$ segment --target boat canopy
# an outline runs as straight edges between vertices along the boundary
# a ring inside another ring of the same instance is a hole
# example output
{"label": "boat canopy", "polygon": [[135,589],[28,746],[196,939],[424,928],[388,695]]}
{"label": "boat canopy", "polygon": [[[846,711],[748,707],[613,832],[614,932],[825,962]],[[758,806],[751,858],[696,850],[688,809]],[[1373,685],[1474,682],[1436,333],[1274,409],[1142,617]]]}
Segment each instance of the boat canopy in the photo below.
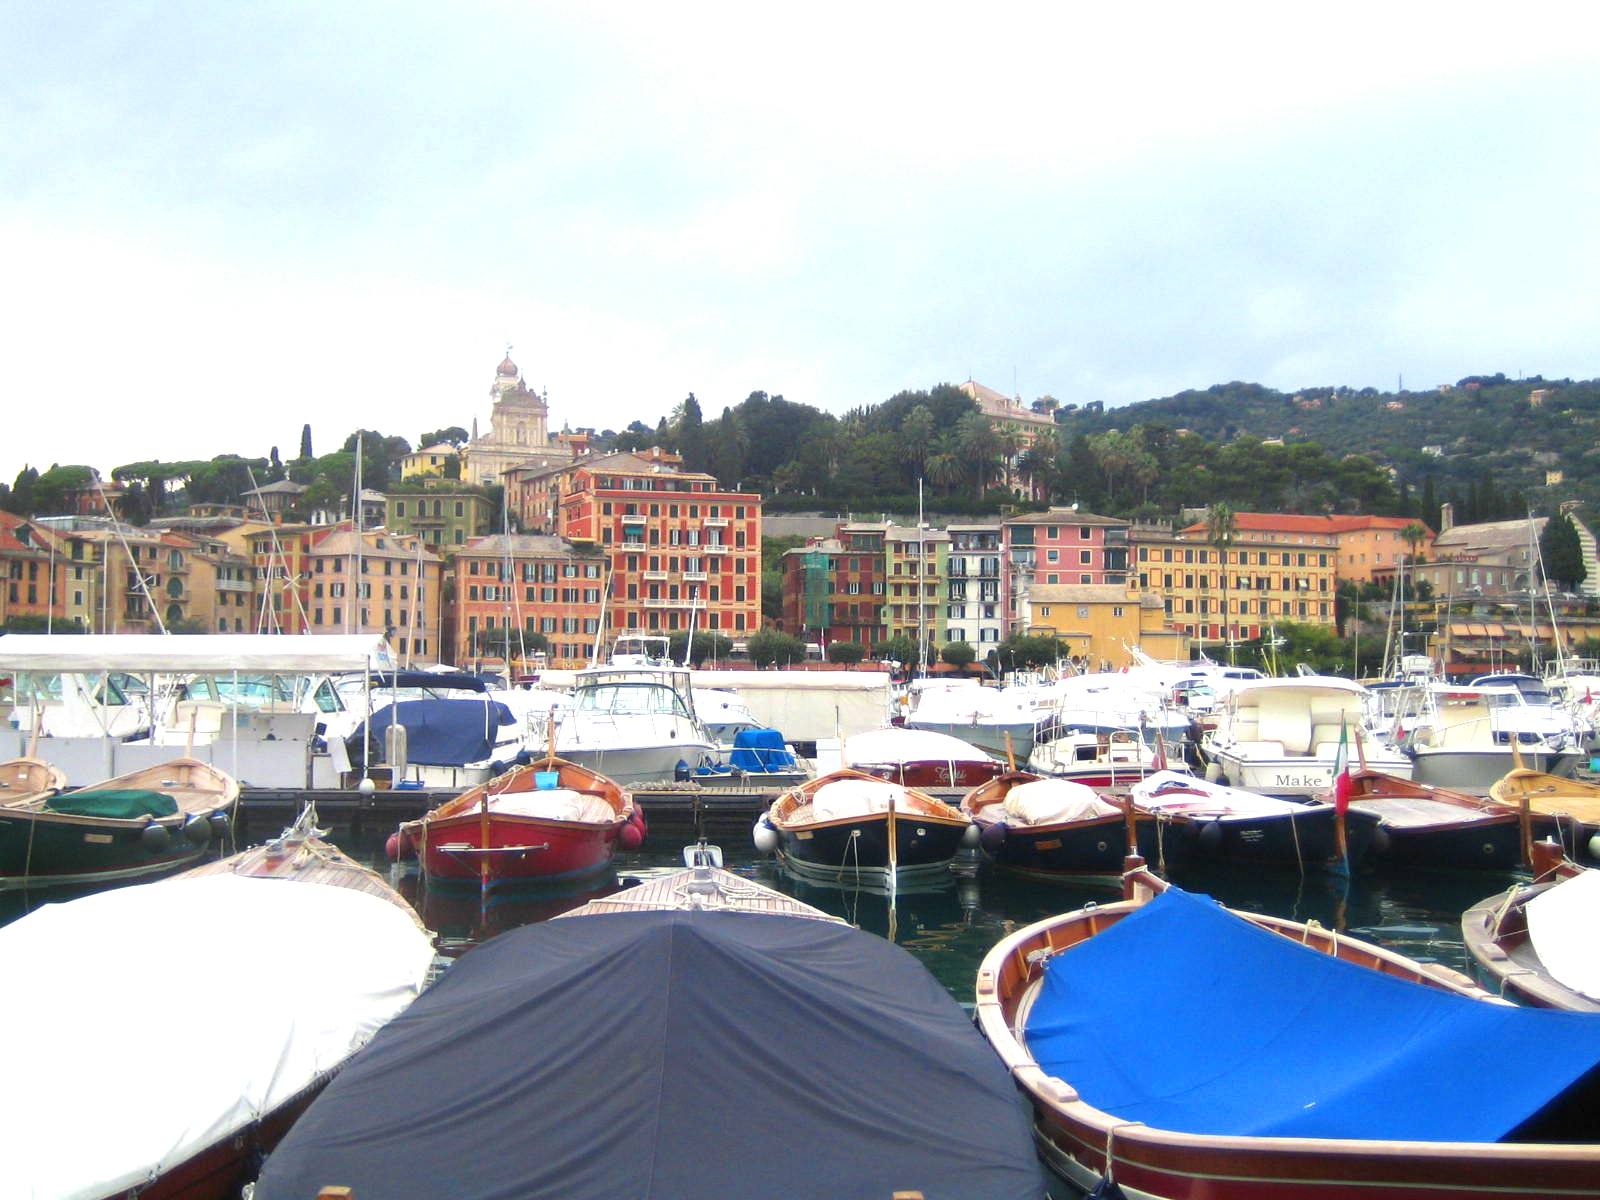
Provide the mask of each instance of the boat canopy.
{"label": "boat canopy", "polygon": [[115,670],[131,673],[218,674],[270,672],[287,673],[330,672],[392,667],[392,658],[386,641],[379,635],[266,635],[238,634],[164,635],[45,635],[11,634],[0,637],[0,670],[19,672],[88,673]]}
{"label": "boat canopy", "polygon": [[929,762],[993,762],[992,755],[954,736],[932,731],[901,728],[889,728],[868,731],[850,736],[844,742],[842,757],[845,765],[884,765]]}
{"label": "boat canopy", "polygon": [[1595,930],[1600,927],[1600,870],[1590,869],[1560,883],[1527,903],[1525,913],[1529,935],[1540,960],[1553,978],[1570,989],[1591,999],[1600,1000],[1600,953],[1596,946]]}
{"label": "boat canopy", "polygon": [[8,1086],[0,1090],[0,1127],[5,1129],[6,1152],[0,1156],[0,1196],[83,1200],[142,1190],[151,1179],[276,1108],[334,1068],[420,992],[433,958],[429,939],[400,907],[344,887],[221,875],[121,888],[42,908],[0,930],[0,960],[18,965],[0,991],[0,1019],[25,1035],[14,1038],[7,1055]]}
{"label": "boat canopy", "polygon": [[[489,760],[495,753],[498,728],[516,724],[516,719],[506,705],[486,697],[482,699],[435,699],[405,700],[378,710],[371,717],[371,734],[376,745],[385,745],[384,732],[396,722],[405,728],[407,737],[406,757],[409,762],[427,765],[462,766]],[[352,735],[356,747],[351,760],[359,757],[361,729]]]}
{"label": "boat canopy", "polygon": [[1106,931],[1050,958],[1025,1030],[1026,1047],[1044,1070],[1074,1086],[1086,1102],[1120,1120],[1192,1134],[1459,1142],[1541,1139],[1533,1118],[1559,1122],[1564,1093],[1592,1089],[1600,1056],[1600,1023],[1592,1015],[1517,1008],[1428,987],[1331,957],[1231,914],[1210,898],[1171,888]]}
{"label": "boat canopy", "polygon": [[884,1200],[896,1191],[920,1189],[929,1197],[1040,1200],[1043,1184],[1024,1113],[1005,1069],[946,990],[906,952],[883,939],[839,924],[745,912],[612,912],[521,927],[473,950],[349,1063],[270,1156],[255,1191],[256,1200],[303,1200],[334,1179],[361,1196],[538,1197],[591,1200],[729,1197],[788,1200],[808,1190],[850,1200]]}

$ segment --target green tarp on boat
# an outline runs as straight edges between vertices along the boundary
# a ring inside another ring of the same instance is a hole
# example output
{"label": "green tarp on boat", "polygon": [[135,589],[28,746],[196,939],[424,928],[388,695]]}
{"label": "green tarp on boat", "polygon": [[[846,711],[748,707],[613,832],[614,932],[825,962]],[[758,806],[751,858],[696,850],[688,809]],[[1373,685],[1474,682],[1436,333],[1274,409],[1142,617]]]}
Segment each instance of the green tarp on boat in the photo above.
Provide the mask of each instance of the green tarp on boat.
{"label": "green tarp on boat", "polygon": [[157,791],[137,789],[108,789],[104,790],[86,790],[54,796],[45,803],[45,810],[61,814],[116,819],[137,819],[143,817],[167,817],[178,813],[178,804],[172,796]]}

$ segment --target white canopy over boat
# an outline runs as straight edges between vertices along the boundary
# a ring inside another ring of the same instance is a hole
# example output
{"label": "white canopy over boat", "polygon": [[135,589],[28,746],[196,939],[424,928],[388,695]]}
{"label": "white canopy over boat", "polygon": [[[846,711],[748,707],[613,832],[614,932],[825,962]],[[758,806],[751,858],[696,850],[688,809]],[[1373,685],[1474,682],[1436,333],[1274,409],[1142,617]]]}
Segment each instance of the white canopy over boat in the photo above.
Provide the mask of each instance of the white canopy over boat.
{"label": "white canopy over boat", "polygon": [[928,762],[994,762],[990,754],[956,737],[938,732],[904,728],[886,728],[855,734],[845,740],[842,757],[845,766],[898,764]]}
{"label": "white canopy over boat", "polygon": [[433,955],[429,939],[400,908],[382,899],[340,887],[224,875],[122,888],[42,908],[0,930],[0,959],[12,967],[0,996],[0,1018],[13,1032],[0,1108],[7,1150],[0,1157],[0,1196],[96,1200],[141,1186],[278,1107],[344,1061],[421,992]]}
{"label": "white canopy over boat", "polygon": [[1600,870],[1590,869],[1555,886],[1527,903],[1525,913],[1530,938],[1541,962],[1557,982],[1592,999],[1600,1000],[1600,942],[1596,939],[1600,926]]}
{"label": "white canopy over boat", "polygon": [[1131,785],[1131,793],[1139,806],[1152,811],[1224,820],[1278,815],[1308,811],[1304,805],[1206,781],[1184,773],[1163,770]]}
{"label": "white canopy over boat", "polygon": [[321,672],[393,668],[393,661],[386,641],[379,635],[275,635],[229,634],[178,635],[112,634],[66,636],[12,634],[0,638],[0,671],[95,673],[109,669],[131,673],[216,674],[270,672],[282,673]]}

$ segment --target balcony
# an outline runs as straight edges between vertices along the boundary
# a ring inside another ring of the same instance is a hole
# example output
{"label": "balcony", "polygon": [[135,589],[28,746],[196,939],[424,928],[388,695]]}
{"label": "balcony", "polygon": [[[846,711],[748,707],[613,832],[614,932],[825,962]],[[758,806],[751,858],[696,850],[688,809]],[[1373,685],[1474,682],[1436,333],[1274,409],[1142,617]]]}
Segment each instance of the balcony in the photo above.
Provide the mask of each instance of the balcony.
{"label": "balcony", "polygon": [[707,555],[718,555],[727,554],[731,548],[723,544],[717,543],[707,543],[698,548]]}
{"label": "balcony", "polygon": [[615,549],[622,551],[635,552],[643,552],[648,550],[648,546],[642,541],[625,541],[615,544]]}
{"label": "balcony", "polygon": [[668,577],[668,572],[661,570],[647,570],[641,573],[645,581],[665,581]]}
{"label": "balcony", "polygon": [[684,571],[681,576],[685,581],[694,582],[705,582],[708,578],[707,572],[703,571]]}
{"label": "balcony", "polygon": [[729,518],[723,517],[706,517],[702,519],[702,526],[715,528],[726,527],[730,524]]}
{"label": "balcony", "polygon": [[645,598],[642,603],[648,608],[683,608],[687,602],[678,599],[660,598]]}

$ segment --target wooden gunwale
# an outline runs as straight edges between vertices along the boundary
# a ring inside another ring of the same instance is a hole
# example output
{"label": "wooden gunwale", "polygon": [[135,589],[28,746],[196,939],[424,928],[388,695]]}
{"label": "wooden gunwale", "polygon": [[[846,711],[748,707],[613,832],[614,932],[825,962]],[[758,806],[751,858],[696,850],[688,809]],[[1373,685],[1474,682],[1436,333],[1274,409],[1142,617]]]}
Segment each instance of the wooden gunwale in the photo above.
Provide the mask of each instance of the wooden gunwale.
{"label": "wooden gunwale", "polygon": [[[422,817],[402,824],[401,831],[407,833],[426,825],[445,828],[452,819],[479,819],[485,796],[490,800],[490,813],[497,823],[560,826],[576,829],[590,829],[603,824],[622,824],[633,815],[632,794],[619,784],[596,771],[565,759],[548,756],[535,762],[515,767],[499,776],[476,786],[432,809]],[[537,773],[556,769],[559,775],[557,787],[606,800],[614,812],[612,823],[537,817],[530,814],[495,812],[492,803],[495,797],[507,794],[521,794],[535,791]]]}
{"label": "wooden gunwale", "polygon": [[[55,793],[41,796],[25,804],[8,804],[3,807],[8,814],[28,815],[51,823],[117,829],[140,829],[153,822],[166,825],[180,824],[189,817],[233,806],[239,798],[239,784],[224,772],[198,759],[182,757],[89,785],[83,791],[134,789],[157,791],[172,797],[178,806],[178,812],[164,817],[143,816],[132,818],[101,817],[82,814],[60,813],[45,809],[44,805]],[[182,778],[174,780],[169,777],[176,770]]]}
{"label": "wooden gunwale", "polygon": [[[1118,1183],[1161,1197],[1383,1196],[1400,1189],[1407,1196],[1600,1195],[1600,1145],[1491,1143],[1486,1144],[1195,1135],[1125,1122],[1083,1101],[1070,1082],[1048,1076],[1027,1051],[1019,1033],[1047,957],[1109,927],[1138,908],[1143,901],[1127,900],[1048,918],[1001,939],[986,956],[977,975],[976,1022],[1035,1108],[1036,1136],[1089,1171],[1104,1174],[1109,1138]],[[1420,962],[1318,926],[1238,912],[1253,923],[1313,948],[1385,973],[1490,1003],[1502,1003],[1459,972]],[[1153,890],[1166,886],[1140,870],[1134,884]],[[1218,1189],[1207,1180],[1228,1180],[1228,1187]]]}
{"label": "wooden gunwale", "polygon": [[1517,884],[1472,906],[1462,915],[1461,926],[1465,946],[1479,967],[1497,980],[1502,995],[1510,993],[1529,1005],[1572,1011],[1600,1012],[1600,1002],[1569,988],[1548,974],[1529,938],[1525,910],[1528,903],[1584,869],[1565,860],[1531,884]]}
{"label": "wooden gunwale", "polygon": [[[856,769],[844,768],[807,781],[786,791],[774,800],[768,811],[768,817],[776,825],[786,830],[827,828],[859,823],[865,820],[887,820],[887,813],[868,813],[821,821],[813,820],[791,821],[788,816],[811,801],[817,791],[826,784],[843,780],[856,779],[880,784],[886,781]],[[965,826],[971,823],[967,815],[957,808],[910,786],[895,784],[903,789],[904,796],[896,799],[895,806],[898,817],[914,816],[917,820],[953,826]]]}

